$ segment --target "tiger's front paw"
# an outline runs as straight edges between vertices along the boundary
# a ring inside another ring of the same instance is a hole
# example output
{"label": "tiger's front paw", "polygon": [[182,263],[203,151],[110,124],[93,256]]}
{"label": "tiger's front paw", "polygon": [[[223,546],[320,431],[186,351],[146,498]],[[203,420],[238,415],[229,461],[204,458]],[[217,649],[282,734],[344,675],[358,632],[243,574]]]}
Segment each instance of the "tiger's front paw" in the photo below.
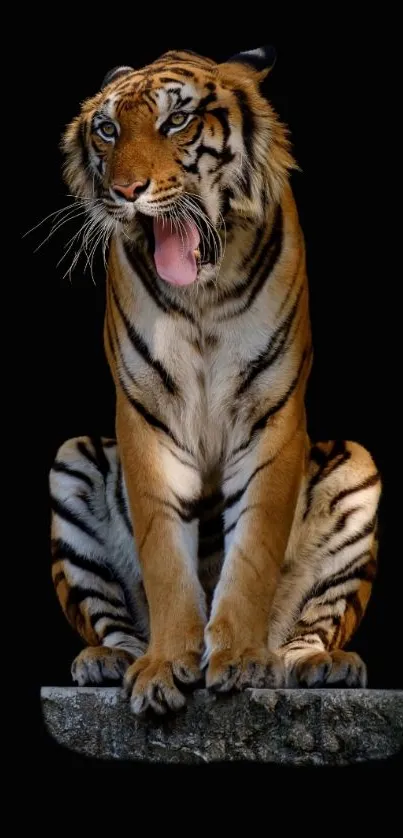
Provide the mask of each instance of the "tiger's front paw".
{"label": "tiger's front paw", "polygon": [[87,647],[77,656],[72,665],[71,669],[72,679],[80,686],[98,685],[112,683],[121,683],[126,669],[133,663],[133,657],[127,651],[115,648],[105,647]]}
{"label": "tiger's front paw", "polygon": [[273,689],[281,687],[285,681],[285,674],[283,664],[279,657],[263,648],[258,650],[248,649],[241,652],[231,649],[212,653],[210,657],[206,677],[206,686],[214,691],[227,692],[234,689],[239,691],[249,688],[266,688]]}
{"label": "tiger's front paw", "polygon": [[148,654],[140,658],[127,670],[123,684],[124,694],[130,698],[131,711],[136,715],[142,715],[149,708],[159,715],[164,714],[167,710],[178,711],[186,704],[186,698],[178,688],[176,681],[186,685],[196,683],[202,677],[199,662],[200,656],[191,652],[186,652],[171,661]]}
{"label": "tiger's front paw", "polygon": [[206,673],[206,686],[214,691],[225,692],[232,690],[240,691],[249,688],[267,688],[272,689],[282,687],[285,682],[285,668],[281,659],[276,655],[268,650],[267,646],[262,640],[263,634],[258,642],[254,642],[253,632],[249,631],[249,644],[245,643],[245,637],[248,627],[241,631],[241,620],[238,620],[238,626],[234,625],[234,621],[226,615],[215,617],[207,626],[205,632],[205,645],[206,649],[202,666],[208,665]]}

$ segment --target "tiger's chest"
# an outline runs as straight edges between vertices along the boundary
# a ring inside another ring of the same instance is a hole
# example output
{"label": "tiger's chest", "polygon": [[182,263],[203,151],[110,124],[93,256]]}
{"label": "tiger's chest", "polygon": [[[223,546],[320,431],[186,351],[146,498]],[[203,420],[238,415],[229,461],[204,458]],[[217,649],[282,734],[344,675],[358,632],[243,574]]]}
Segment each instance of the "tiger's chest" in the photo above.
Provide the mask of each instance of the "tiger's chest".
{"label": "tiger's chest", "polygon": [[170,423],[178,437],[185,446],[196,453],[201,465],[212,467],[222,459],[228,446],[232,432],[231,410],[241,363],[239,355],[232,346],[226,344],[223,335],[216,337],[200,328],[191,336],[182,336],[177,328],[171,336],[166,335],[165,361],[169,366],[178,387],[177,398],[165,399],[164,410]]}
{"label": "tiger's chest", "polygon": [[270,289],[263,291],[244,315],[225,317],[218,306],[207,306],[198,313],[195,304],[192,317],[182,316],[173,310],[169,312],[162,311],[138,279],[133,282],[129,274],[122,272],[120,303],[112,301],[118,330],[119,358],[122,373],[127,381],[131,379],[132,392],[147,411],[165,424],[182,446],[192,452],[202,471],[209,472],[225,461],[228,453],[243,443],[254,414],[272,389],[274,395],[286,371],[281,363],[248,379],[248,372],[267,349],[267,343],[276,330],[278,301],[270,296]]}
{"label": "tiger's chest", "polygon": [[136,380],[140,380],[142,389],[141,398],[149,410],[163,419],[183,446],[194,453],[202,469],[208,471],[224,461],[229,450],[241,444],[251,411],[259,396],[259,388],[240,394],[239,389],[243,372],[261,349],[267,338],[267,331],[252,322],[243,329],[214,325],[209,321],[200,321],[196,327],[189,328],[189,324],[184,324],[173,318],[158,318],[151,328],[145,330],[143,338],[148,340],[153,359],[166,371],[167,379],[173,386],[167,388],[164,384],[161,375],[152,368],[146,369],[143,360],[132,354],[133,369]]}

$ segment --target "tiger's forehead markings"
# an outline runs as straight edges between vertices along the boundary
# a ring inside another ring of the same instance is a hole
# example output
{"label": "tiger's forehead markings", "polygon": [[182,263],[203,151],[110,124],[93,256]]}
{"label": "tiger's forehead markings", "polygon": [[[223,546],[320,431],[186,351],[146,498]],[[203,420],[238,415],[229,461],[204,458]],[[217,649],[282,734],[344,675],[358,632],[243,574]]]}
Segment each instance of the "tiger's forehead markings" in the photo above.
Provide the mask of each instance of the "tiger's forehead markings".
{"label": "tiger's forehead markings", "polygon": [[[103,113],[112,118],[119,118],[120,114],[138,108],[146,108],[151,113],[155,113],[157,108],[160,114],[167,113],[173,106],[182,107],[190,106],[197,97],[197,91],[205,87],[211,91],[216,87],[213,80],[219,67],[214,62],[186,51],[167,53],[156,61],[119,79],[112,93],[110,93],[102,108]],[[211,94],[205,102],[202,98],[199,104],[204,106],[214,99]]]}
{"label": "tiger's forehead markings", "polygon": [[[201,100],[196,83],[192,84],[189,80],[181,80],[171,77],[162,76],[158,78],[153,77],[152,84],[150,79],[144,78],[132,81],[127,91],[117,90],[112,98],[114,114],[118,117],[121,113],[145,106],[152,115],[157,111],[161,114],[165,114],[175,107],[187,109],[198,104],[205,104],[215,99],[211,92]],[[209,83],[205,86],[211,91],[215,84]]]}
{"label": "tiger's forehead markings", "polygon": [[[164,57],[141,69],[133,72],[119,80],[114,92],[121,94],[132,91],[131,90],[143,81],[148,81],[154,86],[159,84],[162,80],[162,75],[171,80],[177,82],[182,78],[194,81],[196,84],[210,80],[217,70],[217,65],[206,59],[201,59],[195,64],[189,60],[188,56],[181,53],[168,53],[169,61]],[[202,71],[205,77],[202,80],[194,70],[189,69],[189,64]],[[174,79],[171,74],[180,77]],[[180,66],[182,62],[188,66]]]}

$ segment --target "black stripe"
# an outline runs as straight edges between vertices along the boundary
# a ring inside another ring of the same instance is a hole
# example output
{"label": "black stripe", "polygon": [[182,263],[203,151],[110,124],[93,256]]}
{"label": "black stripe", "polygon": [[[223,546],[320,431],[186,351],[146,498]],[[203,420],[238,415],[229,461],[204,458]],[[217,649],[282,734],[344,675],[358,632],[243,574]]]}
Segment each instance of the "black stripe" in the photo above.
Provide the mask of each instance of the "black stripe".
{"label": "black stripe", "polygon": [[[121,349],[114,317],[109,298],[108,302],[106,318],[108,338],[110,343],[116,368],[119,375],[119,365],[123,368],[126,375],[131,383],[135,388],[139,389],[139,385],[131,371],[128,367]],[[112,331],[113,333],[113,340],[112,337]],[[114,340],[115,347],[113,344]]]}
{"label": "black stripe", "polygon": [[129,392],[121,376],[119,375],[120,384],[127,399],[132,406],[144,419],[149,425],[164,432],[167,436],[173,440],[178,447],[184,450],[168,427],[161,421],[147,410],[138,400],[133,398]]}
{"label": "black stripe", "polygon": [[80,480],[87,484],[90,488],[94,488],[94,484],[92,480],[88,475],[81,471],[77,469],[72,468],[64,462],[60,461],[55,461],[52,467],[52,471],[62,473],[70,476]]}
{"label": "black stripe", "polygon": [[[184,68],[181,67],[169,66],[169,71],[172,72],[183,75],[188,78],[194,78],[194,72],[190,71],[183,67]],[[161,77],[161,81],[163,80]]]}
{"label": "black stripe", "polygon": [[279,206],[273,232],[274,241],[272,238],[268,257],[264,265],[260,276],[251,290],[247,299],[242,308],[235,313],[239,315],[249,309],[256,297],[260,292],[274,269],[281,254],[283,241],[283,219],[281,206]]}
{"label": "black stripe", "polygon": [[287,645],[291,645],[295,641],[302,641],[303,639],[304,644],[312,645],[316,645],[316,640],[314,638],[310,639],[309,638],[309,633],[304,634],[306,635],[302,634],[296,635],[287,641]]}
{"label": "black stripe", "polygon": [[351,458],[351,452],[347,450],[339,457],[339,459],[333,463],[327,471],[325,476],[323,478],[324,480],[326,476],[326,478]]}
{"label": "black stripe", "polygon": [[179,79],[171,77],[172,76],[161,76],[159,81],[165,84],[166,83],[170,84],[173,83],[177,85],[178,85],[176,91],[169,91],[169,90],[166,92],[178,92],[182,89],[181,88],[183,85]]}
{"label": "black stripe", "polygon": [[[256,275],[262,270],[264,270],[265,265],[270,262],[274,239],[275,224],[273,224],[271,229],[267,233],[267,237],[262,244],[260,252],[251,266],[251,273],[246,276],[242,281],[222,293],[219,299],[220,304],[229,300],[234,300],[242,297],[245,291],[250,288]],[[248,256],[249,262],[252,260],[253,254],[250,252]]]}
{"label": "black stripe", "polygon": [[200,137],[202,133],[204,128],[204,124],[202,120],[201,119],[197,127],[196,131],[191,140],[188,141],[183,144],[186,148],[193,145],[197,142]]}
{"label": "black stripe", "polygon": [[[306,636],[317,635],[322,642],[325,650],[327,647],[327,631],[320,627],[316,628],[316,622],[321,622],[326,619],[327,620],[331,618],[325,617],[327,618],[322,617],[316,621],[312,625],[306,623],[303,619],[299,619],[298,623],[298,627],[299,633],[298,637],[304,638],[306,634]],[[291,637],[288,637],[286,643],[293,639],[291,634]],[[315,643],[314,639],[305,642]]]}
{"label": "black stripe", "polygon": [[145,104],[149,112],[153,115],[154,113],[154,107],[150,105],[150,104],[147,100],[143,94],[143,104]]}
{"label": "black stripe", "polygon": [[130,534],[132,535],[133,531],[130,519],[128,513],[125,501],[122,482],[123,478],[121,461],[119,459],[118,463],[116,484],[115,487],[115,496],[117,504],[119,511],[123,518],[126,526]]}
{"label": "black stripe", "polygon": [[159,376],[162,383],[167,391],[171,394],[177,394],[178,389],[176,384],[164,366],[157,360],[153,358],[146,343],[129,320],[120,304],[113,284],[111,284],[111,288],[115,303],[124,324],[127,335],[133,347],[148,365],[152,367]]}
{"label": "black stripe", "polygon": [[334,533],[338,532],[342,532],[344,530],[349,519],[355,512],[359,511],[362,507],[357,506],[349,509],[344,512],[338,519],[333,529]]}
{"label": "black stripe", "polygon": [[130,627],[133,627],[133,620],[128,617],[117,614],[107,611],[101,611],[90,615],[90,624],[94,630],[97,622],[102,619],[106,619],[124,624]]}
{"label": "black stripe", "polygon": [[297,372],[289,387],[283,397],[266,412],[260,419],[256,421],[252,427],[251,438],[259,430],[263,429],[266,425],[269,419],[276,413],[284,407],[298,384],[309,350],[305,349]]}
{"label": "black stripe", "polygon": [[246,487],[247,486],[245,486],[228,496],[226,500],[225,501],[225,510],[227,510],[231,508],[241,499],[245,491]]}
{"label": "black stripe", "polygon": [[355,580],[372,582],[375,576],[375,561],[370,557],[367,562],[364,563],[357,568],[352,568],[350,572],[346,572],[345,574],[333,579],[331,587],[335,587],[356,579]]}
{"label": "black stripe", "polygon": [[215,519],[213,518],[222,513],[223,507],[223,495],[221,490],[218,490],[210,495],[202,497],[196,500],[188,501],[175,493],[175,499],[187,514],[192,516],[192,519],[197,518],[208,524]]}
{"label": "black stripe", "polygon": [[277,328],[272,336],[265,349],[255,358],[250,361],[247,366],[242,372],[243,380],[236,393],[236,398],[244,393],[258,375],[270,368],[276,361],[284,355],[288,338],[293,324],[304,287],[302,285],[293,306],[287,317],[283,321]]}
{"label": "black stripe", "polygon": [[90,440],[93,446],[95,453],[96,461],[99,469],[105,481],[110,470],[109,462],[105,454],[104,448],[100,437],[92,436]]}
{"label": "black stripe", "polygon": [[[360,570],[363,566],[368,564],[372,557],[371,551],[368,550],[363,551],[352,559],[342,568],[330,577],[332,584],[338,584],[340,579],[354,577],[355,573]],[[325,587],[327,579],[322,583]]]}
{"label": "black stripe", "polygon": [[67,560],[80,569],[87,571],[100,577],[104,582],[115,583],[119,581],[109,566],[103,563],[98,559],[90,557],[78,552],[69,544],[63,540],[58,539],[52,543],[52,562]]}
{"label": "black stripe", "polygon": [[303,520],[306,520],[312,505],[314,490],[321,480],[326,478],[331,471],[324,473],[327,465],[334,460],[337,462],[333,464],[332,472],[335,466],[342,465],[348,458],[345,443],[344,441],[336,440],[333,444],[331,451],[327,454],[317,446],[312,447],[310,456],[319,466],[318,470],[309,481],[306,492],[306,507],[303,516]]}
{"label": "black stripe", "polygon": [[226,498],[224,505],[225,510],[233,506],[242,496],[249,486],[252,481],[259,472],[266,468],[272,463],[274,458],[270,458],[257,467],[254,470],[247,481],[241,489]]}
{"label": "black stripe", "polygon": [[[324,621],[324,620],[328,622],[333,623],[333,619],[330,615],[328,616],[319,618],[312,624],[306,623],[306,621],[302,619],[299,622],[299,626],[306,629],[306,634],[311,635],[316,634],[322,642],[325,650],[329,649],[328,644],[328,631],[320,626],[316,628],[316,623],[320,623]],[[303,634],[303,630],[301,633]]]}
{"label": "black stripe", "polygon": [[141,282],[144,288],[155,303],[164,313],[169,313],[169,307],[163,298],[156,284],[151,282],[146,270],[144,269],[144,265],[140,266],[140,258],[139,254],[134,252],[133,245],[124,242],[124,249],[128,260],[132,268]]}
{"label": "black stripe", "polygon": [[[253,140],[256,128],[254,115],[246,94],[242,89],[237,89],[233,91],[236,98],[241,115],[242,123],[242,133],[247,159],[253,167],[254,162],[254,157]],[[246,196],[250,197],[251,193],[251,186],[250,175],[248,166],[245,166],[242,171],[245,187]]]}
{"label": "black stripe", "polygon": [[330,577],[334,585],[336,580],[337,582],[337,579],[350,574],[354,575],[355,571],[359,569],[362,565],[363,560],[367,557],[366,565],[370,560],[372,555],[370,550],[363,551],[352,559],[338,571]]}
{"label": "black stripe", "polygon": [[215,107],[217,108],[210,109],[208,113],[216,118],[220,123],[222,128],[223,134],[223,146],[227,146],[226,145],[230,136],[229,120],[228,113],[229,115],[228,108],[224,107]]}
{"label": "black stripe", "polygon": [[58,501],[55,497],[51,495],[50,500],[51,510],[62,519],[76,527],[80,530],[93,538],[98,543],[102,545],[103,541],[96,532],[89,524]]}
{"label": "black stripe", "polygon": [[[330,607],[335,605],[343,601],[347,602],[348,599],[356,594],[358,589],[359,585],[357,587],[344,593],[335,593],[331,598],[327,599],[322,602],[314,602],[315,607],[319,609]],[[352,582],[359,581],[356,577],[352,577],[346,580]],[[319,620],[321,615],[323,619],[333,615],[324,614],[320,615],[319,613],[318,618]],[[328,589],[331,591],[331,588]]]}
{"label": "black stripe", "polygon": [[190,501],[173,492],[175,499],[182,509],[184,514],[187,516],[191,516],[188,520],[192,520],[199,516],[199,512],[200,500],[192,500]]}
{"label": "black stripe", "polygon": [[[280,306],[278,314],[280,317],[284,309],[287,305],[300,275],[300,267],[304,254],[302,246],[299,251],[298,259],[297,259],[294,272],[285,295]],[[304,283],[301,283],[302,288]]]}
{"label": "black stripe", "polygon": [[160,309],[166,313],[170,314],[174,313],[184,318],[190,322],[195,324],[195,319],[190,312],[177,303],[169,299],[158,284],[158,278],[155,273],[145,264],[142,254],[136,251],[133,244],[125,242],[124,248],[127,258],[146,291]]}
{"label": "black stripe", "polygon": [[[360,557],[356,557],[344,570],[325,579],[320,584],[314,585],[310,591],[303,597],[299,607],[299,612],[302,613],[305,608],[310,605],[317,605],[317,607],[331,605],[343,599],[347,600],[354,592],[350,591],[336,594],[332,598],[321,603],[316,602],[317,599],[333,589],[351,581],[372,581],[374,576],[368,567],[372,562],[369,551],[365,551],[362,555],[363,559],[368,554],[368,560],[358,567],[351,567],[350,572],[346,571],[348,567],[354,565],[358,561]],[[317,616],[317,620],[326,619],[329,615]]]}
{"label": "black stripe", "polygon": [[81,162],[82,170],[85,171],[89,163],[89,155],[86,134],[85,120],[81,119],[77,127],[76,138],[81,150]]}
{"label": "black stripe", "polygon": [[214,63],[213,60],[206,58],[193,50],[186,48],[181,48],[176,50],[169,50],[168,54],[166,54],[159,59],[158,58],[158,63],[166,64],[168,60],[171,61],[183,61],[190,65],[194,63],[202,69],[205,69],[207,73]]}
{"label": "black stripe", "polygon": [[[342,573],[331,575],[320,583],[313,587],[304,599],[300,607],[301,611],[308,604],[313,602],[328,592],[336,588],[341,584],[359,578],[355,572],[340,574]],[[338,594],[337,598],[345,598],[348,594]],[[326,603],[317,603],[320,604],[329,604],[326,600]]]}
{"label": "black stripe", "polygon": [[233,530],[234,530],[237,525],[239,518],[248,511],[249,507],[246,507],[239,515],[236,521],[231,525],[227,527],[224,531],[224,536],[226,536]]}
{"label": "black stripe", "polygon": [[[168,427],[161,421],[154,416],[137,400],[131,395],[125,383],[119,370],[118,371],[118,376],[121,387],[127,399],[134,409],[152,426],[164,431],[180,449],[185,451]],[[127,376],[133,385],[138,388],[138,384],[129,370],[122,354],[120,354],[120,360],[123,368]],[[116,329],[111,312],[111,316],[116,336]]]}
{"label": "black stripe", "polygon": [[265,428],[269,419],[285,406],[298,384],[306,360],[309,354],[308,349],[305,349],[297,372],[288,389],[281,399],[275,404],[261,417],[254,424],[248,439],[243,444],[233,451],[231,456],[234,456],[241,451],[247,449],[251,443],[256,433]]}
{"label": "black stripe", "polygon": [[317,445],[312,445],[310,452],[310,459],[314,461],[320,467],[325,466],[328,461],[328,455]]}
{"label": "black stripe", "polygon": [[143,95],[142,98],[145,103],[150,111],[154,113],[156,103],[150,91],[146,89],[143,91]]}
{"label": "black stripe", "polygon": [[80,453],[95,467],[97,471],[100,471],[100,468],[96,458],[93,454],[88,448],[85,442],[79,441],[77,444],[77,448]]}
{"label": "black stripe", "polygon": [[376,485],[380,480],[380,476],[379,472],[377,472],[355,486],[348,489],[343,490],[336,495],[332,500],[329,507],[329,511],[332,512],[337,504],[343,499],[348,496],[354,493],[362,490]]}
{"label": "black stripe", "polygon": [[250,265],[256,253],[259,243],[263,244],[263,240],[265,232],[265,228],[262,224],[256,229],[255,236],[253,242],[249,251],[245,256],[242,263],[241,267],[241,271],[246,270]]}
{"label": "black stripe", "polygon": [[177,161],[186,172],[200,175],[198,167],[199,162],[202,156],[207,155],[211,156],[219,162],[219,166],[230,162],[234,159],[235,154],[231,152],[229,148],[224,148],[223,151],[217,151],[214,147],[208,146],[203,143],[200,144],[195,152],[195,161],[190,165],[184,164],[178,157]]}
{"label": "black stripe", "polygon": [[170,314],[174,313],[179,315],[193,323],[196,321],[190,312],[178,303],[171,300],[164,291],[163,286],[159,285],[159,280],[157,275],[153,269],[145,260],[143,254],[135,250],[134,245],[125,242],[124,245],[127,256],[133,268],[148,294],[152,297],[157,306],[166,313]]}
{"label": "black stripe", "polygon": [[72,605],[79,606],[85,599],[89,598],[96,599],[118,608],[124,608],[126,605],[115,597],[98,592],[92,589],[74,585],[69,589],[66,606],[66,611]]}
{"label": "black stripe", "polygon": [[187,66],[194,67],[207,73],[211,72],[207,64],[202,63],[202,61],[197,61],[193,58],[184,57],[179,53],[176,52],[169,55],[167,60],[153,62],[152,67],[152,71],[146,75],[154,76],[156,72],[166,72],[171,71],[171,64],[166,61],[186,61]]}
{"label": "black stripe", "polygon": [[283,218],[281,205],[278,204],[275,217],[270,234],[257,259],[253,265],[252,272],[248,277],[237,285],[230,289],[219,299],[220,303],[241,297],[245,291],[249,292],[246,301],[237,309],[233,312],[224,314],[218,318],[219,322],[223,322],[232,317],[238,316],[246,311],[252,304],[258,294],[262,289],[264,285],[269,278],[281,254],[283,238]]}
{"label": "black stripe", "polygon": [[171,509],[186,523],[190,523],[195,518],[193,508],[189,511],[185,511],[171,502],[162,500],[157,498],[153,499],[163,506]]}
{"label": "black stripe", "polygon": [[215,93],[212,91],[200,99],[199,102],[198,106],[195,112],[199,113],[203,111],[207,108],[207,106],[213,102],[217,101],[217,97]]}
{"label": "black stripe", "polygon": [[329,555],[335,555],[345,548],[354,544],[366,536],[372,533],[376,522],[376,516],[374,516],[359,532],[347,539],[341,544],[337,547],[329,550]]}

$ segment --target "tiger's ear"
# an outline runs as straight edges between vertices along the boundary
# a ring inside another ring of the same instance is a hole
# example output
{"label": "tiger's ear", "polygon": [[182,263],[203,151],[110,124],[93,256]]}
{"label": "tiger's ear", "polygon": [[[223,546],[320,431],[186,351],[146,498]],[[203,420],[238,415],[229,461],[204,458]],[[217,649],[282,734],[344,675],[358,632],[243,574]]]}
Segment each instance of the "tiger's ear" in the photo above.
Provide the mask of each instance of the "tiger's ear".
{"label": "tiger's ear", "polygon": [[102,83],[101,88],[102,89],[115,80],[120,76],[122,76],[135,71],[133,68],[128,66],[118,66],[109,71],[104,78]]}
{"label": "tiger's ear", "polygon": [[232,56],[226,63],[240,63],[245,64],[259,73],[260,79],[263,80],[273,68],[275,64],[277,56],[275,48],[271,45],[267,45],[253,50],[245,51]]}

